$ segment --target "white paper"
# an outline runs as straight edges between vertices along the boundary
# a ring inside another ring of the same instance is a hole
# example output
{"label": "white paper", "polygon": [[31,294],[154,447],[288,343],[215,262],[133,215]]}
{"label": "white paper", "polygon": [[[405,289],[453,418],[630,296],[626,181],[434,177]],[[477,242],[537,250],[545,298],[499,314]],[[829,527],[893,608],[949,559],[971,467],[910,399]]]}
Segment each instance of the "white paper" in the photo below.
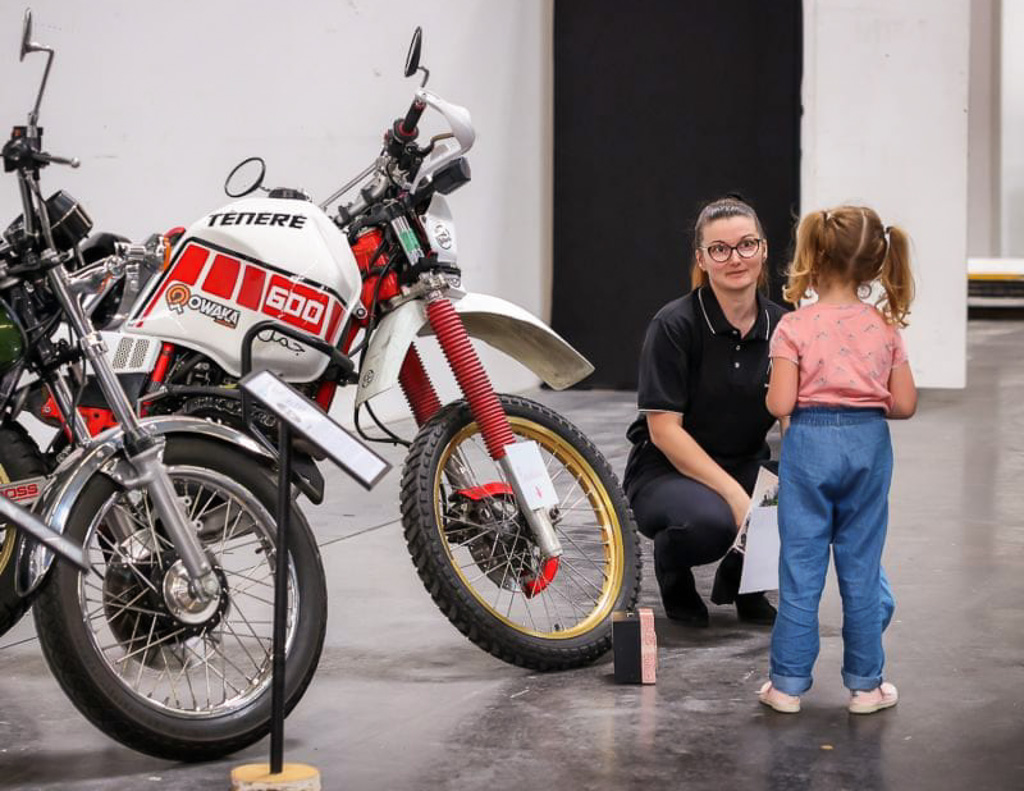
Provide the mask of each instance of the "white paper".
{"label": "white paper", "polygon": [[770,506],[754,506],[748,518],[745,547],[745,554],[739,589],[740,594],[777,589],[780,546],[777,515],[778,511],[777,505]]}
{"label": "white paper", "polygon": [[520,441],[514,444],[505,446],[508,462],[514,471],[529,510],[552,507],[558,504],[559,499],[536,443],[532,441]]}

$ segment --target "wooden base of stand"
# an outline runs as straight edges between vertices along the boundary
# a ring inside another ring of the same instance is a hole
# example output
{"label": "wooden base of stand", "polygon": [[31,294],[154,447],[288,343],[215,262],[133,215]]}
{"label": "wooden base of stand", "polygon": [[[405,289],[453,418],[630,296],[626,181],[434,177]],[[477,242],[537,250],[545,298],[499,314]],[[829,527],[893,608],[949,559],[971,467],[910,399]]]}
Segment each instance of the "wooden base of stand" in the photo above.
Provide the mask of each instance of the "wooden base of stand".
{"label": "wooden base of stand", "polygon": [[244,765],[233,769],[231,773],[231,791],[321,791],[320,773],[314,767],[302,764],[284,764],[280,773],[270,775],[270,765],[265,763]]}

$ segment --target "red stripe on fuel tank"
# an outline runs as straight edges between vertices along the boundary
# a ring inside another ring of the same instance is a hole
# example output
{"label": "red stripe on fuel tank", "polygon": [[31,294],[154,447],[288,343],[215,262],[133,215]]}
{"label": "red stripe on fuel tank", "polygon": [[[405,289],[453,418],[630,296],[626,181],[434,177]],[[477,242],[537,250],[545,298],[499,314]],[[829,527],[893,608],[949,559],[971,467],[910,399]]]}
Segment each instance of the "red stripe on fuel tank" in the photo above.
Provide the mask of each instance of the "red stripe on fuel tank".
{"label": "red stripe on fuel tank", "polygon": [[147,306],[143,316],[147,316],[158,303],[167,287],[173,282],[181,282],[191,286],[195,284],[209,256],[209,251],[195,244],[190,244],[183,252],[174,267],[170,270],[156,293]]}
{"label": "red stripe on fuel tank", "polygon": [[234,288],[237,281],[240,268],[240,263],[238,259],[218,254],[215,258],[202,287],[205,292],[212,295],[230,299],[234,292]]}
{"label": "red stripe on fuel tank", "polygon": [[261,302],[266,275],[264,270],[254,266],[247,265],[244,273],[241,287],[236,301],[244,307],[254,310],[258,310]]}
{"label": "red stripe on fuel tank", "polygon": [[343,312],[340,303],[334,302],[332,312],[325,337],[326,340],[330,343],[334,343],[334,334],[340,321],[342,313]]}

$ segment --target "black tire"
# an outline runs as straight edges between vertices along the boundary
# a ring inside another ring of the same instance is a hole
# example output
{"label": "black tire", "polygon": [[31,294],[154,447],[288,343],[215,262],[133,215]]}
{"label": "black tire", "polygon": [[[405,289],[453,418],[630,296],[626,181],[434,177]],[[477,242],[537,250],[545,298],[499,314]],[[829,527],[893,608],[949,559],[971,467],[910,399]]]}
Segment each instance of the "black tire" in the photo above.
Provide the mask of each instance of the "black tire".
{"label": "black tire", "polygon": [[[401,499],[405,539],[420,577],[439,608],[466,637],[482,649],[509,663],[541,671],[569,669],[591,663],[610,649],[612,612],[635,606],[641,579],[640,547],[633,518],[615,475],[599,451],[577,428],[552,410],[525,398],[504,395],[500,398],[515,435],[538,442],[550,470],[559,463],[570,475],[552,473],[563,509],[568,502],[586,513],[581,517],[559,511],[554,520],[564,551],[557,576],[540,592],[528,597],[523,580],[537,578],[529,563],[536,561],[536,550],[512,497],[506,493],[488,500],[490,511],[481,511],[479,503],[454,489],[443,469],[456,451],[477,488],[501,480],[500,472],[490,459],[465,401],[458,401],[443,408],[419,430],[403,469]],[[563,599],[575,589],[586,591],[589,583],[595,601],[571,606],[566,618]],[[588,512],[594,518],[594,525],[578,525]],[[593,540],[601,544],[588,556],[586,549]]]}
{"label": "black tire", "polygon": [[[99,729],[130,748],[161,758],[195,762],[222,757],[254,743],[268,733],[271,722],[270,645],[273,590],[273,552],[276,541],[276,481],[259,460],[225,444],[200,438],[171,436],[163,456],[180,495],[187,494],[191,517],[197,524],[227,594],[202,626],[188,625],[171,613],[165,596],[150,598],[139,579],[166,581],[175,568],[173,550],[157,528],[145,527],[117,543],[101,515],[124,493],[105,474],[97,474],[85,487],[71,514],[66,535],[85,546],[93,570],[86,579],[68,564],[56,564],[33,607],[37,629],[47,663],[74,705]],[[299,602],[290,620],[286,670],[286,711],[295,706],[311,681],[320,657],[326,626],[326,584],[320,556],[311,531],[300,511],[293,505],[289,537],[291,606]],[[155,678],[149,698],[143,681],[134,680]],[[225,680],[218,694],[217,659]],[[193,686],[191,666],[204,673]],[[246,624],[253,634],[235,629],[236,625]],[[233,695],[230,705],[216,699]],[[237,502],[236,511],[222,508]]]}
{"label": "black tire", "polygon": [[[11,423],[0,426],[0,484],[47,475],[47,466],[40,449],[20,424]],[[30,606],[30,601],[18,595],[15,588],[16,572],[16,540],[18,531],[0,523],[0,637],[15,626]]]}

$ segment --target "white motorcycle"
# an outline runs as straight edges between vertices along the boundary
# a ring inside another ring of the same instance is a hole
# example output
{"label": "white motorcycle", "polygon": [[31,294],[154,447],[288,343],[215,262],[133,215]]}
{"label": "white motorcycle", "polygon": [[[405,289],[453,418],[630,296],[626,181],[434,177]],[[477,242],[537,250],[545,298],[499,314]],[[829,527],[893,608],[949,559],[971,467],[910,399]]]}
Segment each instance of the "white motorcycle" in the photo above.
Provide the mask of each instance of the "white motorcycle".
{"label": "white motorcycle", "polygon": [[[144,286],[138,299],[107,337],[113,367],[132,385],[141,413],[199,416],[246,430],[272,452],[274,417],[243,401],[235,381],[250,369],[270,368],[328,410],[339,384],[356,383],[356,426],[364,408],[387,433],[385,440],[409,445],[401,480],[401,511],[407,544],[422,581],[444,614],[474,643],[503,660],[540,670],[572,668],[595,660],[611,647],[611,612],[632,607],[638,596],[641,567],[636,529],[617,480],[602,455],[578,429],[550,409],[523,397],[496,394],[469,338],[476,338],[520,361],[553,388],[564,389],[590,374],[592,365],[532,314],[502,299],[462,290],[454,225],[444,196],[471,180],[466,154],[475,142],[469,112],[424,89],[426,75],[407,113],[386,132],[382,153],[370,167],[319,205],[298,189],[264,189],[265,163],[257,156],[244,161],[230,175],[224,189],[236,200],[200,218],[177,237],[165,268]],[[442,406],[416,347],[416,336],[435,335],[465,398]],[[420,431],[406,444],[376,421],[368,402],[397,385],[404,393]],[[316,503],[323,497],[323,480],[308,454],[299,460],[297,486]],[[428,107],[439,113],[451,129],[419,147],[417,122]],[[407,78],[420,71],[421,34],[417,28],[406,64]],[[97,428],[114,420],[101,402],[82,405]],[[327,212],[344,194],[358,186],[356,199]]]}

